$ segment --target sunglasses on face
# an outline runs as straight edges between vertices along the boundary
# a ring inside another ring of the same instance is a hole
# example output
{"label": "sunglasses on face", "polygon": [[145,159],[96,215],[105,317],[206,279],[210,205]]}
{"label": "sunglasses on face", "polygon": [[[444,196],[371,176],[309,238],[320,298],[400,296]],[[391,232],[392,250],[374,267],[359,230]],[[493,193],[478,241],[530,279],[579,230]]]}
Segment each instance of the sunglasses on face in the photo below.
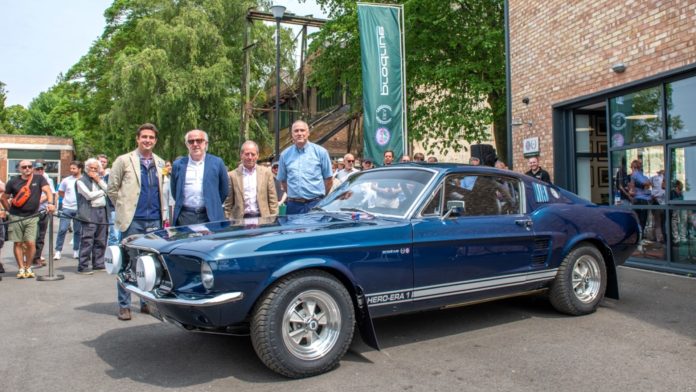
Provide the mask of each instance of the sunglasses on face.
{"label": "sunglasses on face", "polygon": [[347,160],[345,162],[349,163],[353,163],[356,161],[352,160]]}
{"label": "sunglasses on face", "polygon": [[204,140],[206,139],[190,139],[186,141],[190,145],[198,144],[200,145],[207,141]]}
{"label": "sunglasses on face", "polygon": [[20,169],[29,169],[33,167],[32,165],[24,165],[20,166]]}

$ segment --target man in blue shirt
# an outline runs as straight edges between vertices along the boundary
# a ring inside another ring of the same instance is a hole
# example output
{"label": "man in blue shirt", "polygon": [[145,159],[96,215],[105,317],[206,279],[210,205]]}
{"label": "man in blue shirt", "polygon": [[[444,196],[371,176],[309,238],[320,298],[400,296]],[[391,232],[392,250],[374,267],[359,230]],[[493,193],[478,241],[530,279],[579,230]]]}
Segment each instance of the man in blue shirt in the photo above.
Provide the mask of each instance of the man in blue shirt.
{"label": "man in blue shirt", "polygon": [[[633,195],[632,204],[637,205],[649,205],[651,201],[651,183],[649,178],[643,174],[642,160],[636,159],[631,162],[631,167],[632,171],[630,177],[633,188]],[[642,229],[645,229],[647,221],[648,211],[647,209],[637,209],[636,212],[639,218],[639,222]]]}
{"label": "man in blue shirt", "polygon": [[299,214],[307,212],[317,204],[331,189],[333,181],[330,157],[327,150],[316,144],[309,142],[309,125],[305,122],[299,119],[291,126],[292,138],[294,145],[287,148],[280,154],[279,167],[277,178],[281,183],[283,190],[287,192],[287,214]]}

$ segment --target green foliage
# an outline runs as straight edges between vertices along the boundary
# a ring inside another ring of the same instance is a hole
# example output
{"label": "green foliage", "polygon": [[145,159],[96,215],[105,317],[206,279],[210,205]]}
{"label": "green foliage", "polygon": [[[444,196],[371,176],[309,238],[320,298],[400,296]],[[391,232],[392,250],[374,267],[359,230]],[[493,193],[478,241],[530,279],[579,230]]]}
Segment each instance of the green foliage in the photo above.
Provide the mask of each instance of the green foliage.
{"label": "green foliage", "polygon": [[[210,152],[220,156],[231,166],[238,160],[241,96],[240,91],[243,60],[244,31],[247,25],[246,16],[248,8],[268,5],[266,0],[115,0],[105,12],[106,26],[103,34],[55,86],[35,99],[30,106],[27,127],[29,133],[61,135],[74,137],[80,158],[104,152],[113,158],[134,148],[136,127],[145,122],[155,123],[160,131],[156,152],[167,159],[185,154],[184,133],[195,128],[207,131],[210,138]],[[274,33],[276,27],[257,22],[252,25],[250,41],[260,42],[253,50],[251,68],[252,96],[266,98],[261,92],[274,69],[275,59]],[[269,131],[265,128],[255,131],[261,142],[268,139]],[[286,47],[291,47],[289,34],[285,31],[281,36]],[[286,66],[291,64],[290,51],[286,51],[283,61]]]}
{"label": "green foliage", "polygon": [[[406,0],[400,1],[376,1],[380,3],[404,3],[409,138],[424,142],[430,150],[461,150],[463,141],[474,142],[487,139],[487,126],[493,123],[496,136],[498,154],[505,159],[506,146],[505,67],[503,9],[503,0],[463,0],[457,1]],[[362,111],[362,84],[356,2],[347,0],[317,0],[332,19],[316,36],[311,49],[318,54],[314,62],[310,82],[322,91],[332,91],[337,82],[347,86],[350,92],[354,111]]]}
{"label": "green foliage", "polygon": [[5,108],[6,96],[5,84],[0,81],[0,134],[24,134],[24,124],[27,112],[25,108],[20,105],[13,105]]}

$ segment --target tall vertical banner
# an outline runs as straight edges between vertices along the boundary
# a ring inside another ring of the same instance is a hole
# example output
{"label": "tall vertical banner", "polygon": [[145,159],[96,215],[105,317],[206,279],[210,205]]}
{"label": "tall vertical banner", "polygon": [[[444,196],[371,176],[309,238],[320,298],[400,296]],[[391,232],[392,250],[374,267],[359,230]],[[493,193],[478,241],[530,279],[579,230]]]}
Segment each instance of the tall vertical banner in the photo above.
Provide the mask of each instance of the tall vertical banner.
{"label": "tall vertical banner", "polygon": [[406,152],[407,132],[406,121],[404,43],[402,31],[403,25],[403,5],[390,5],[358,3],[358,17],[362,63],[363,97],[364,117],[363,115],[364,157],[370,157],[378,164],[383,164],[383,151],[392,150],[396,160]]}

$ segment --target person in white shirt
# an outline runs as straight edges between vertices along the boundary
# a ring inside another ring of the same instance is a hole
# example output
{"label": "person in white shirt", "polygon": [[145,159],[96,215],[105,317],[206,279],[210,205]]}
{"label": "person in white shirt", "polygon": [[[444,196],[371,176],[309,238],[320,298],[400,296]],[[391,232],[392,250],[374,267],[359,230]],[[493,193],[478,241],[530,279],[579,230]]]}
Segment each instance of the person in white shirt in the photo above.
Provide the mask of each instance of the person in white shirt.
{"label": "person in white shirt", "polygon": [[[107,186],[100,174],[102,170],[101,163],[95,158],[90,158],[85,163],[86,175],[82,176],[76,183],[77,193],[77,203],[78,207],[77,218],[83,221],[82,228],[78,268],[77,269],[78,274],[91,274],[95,271],[104,270],[104,256],[106,247],[109,215],[106,192]],[[92,270],[88,270],[91,263]]]}
{"label": "person in white shirt", "polygon": [[360,171],[354,167],[355,158],[352,154],[348,153],[343,157],[344,168],[336,172],[334,177],[336,181],[343,182],[350,175]]}
{"label": "person in white shirt", "polygon": [[189,156],[178,159],[173,164],[170,183],[171,193],[175,200],[172,219],[175,226],[180,226],[224,220],[225,218],[222,205],[229,192],[229,180],[226,167],[221,158],[207,152],[208,146],[208,134],[201,130],[195,129],[188,132],[185,136],[185,141],[189,152]]}
{"label": "person in white shirt", "polygon": [[[653,205],[661,205],[665,204],[664,170],[660,169],[656,174],[650,178],[651,185],[650,189],[651,195],[651,201]],[[665,237],[664,234],[664,210],[655,209],[651,211],[653,222],[654,237],[657,242],[664,242]]]}
{"label": "person in white shirt", "polygon": [[[62,199],[61,215],[71,217],[69,218],[61,218],[55,247],[54,260],[60,260],[65,237],[72,219],[77,215],[77,203],[75,182],[82,176],[83,166],[83,162],[75,160],[70,163],[70,170],[71,176],[64,178],[61,183],[58,189],[59,195]],[[79,255],[78,251],[80,243],[81,227],[80,222],[75,220],[73,223],[73,258],[77,259]]]}
{"label": "person in white shirt", "polygon": [[242,161],[238,168],[228,173],[230,185],[230,192],[223,206],[227,219],[238,219],[266,217],[278,214],[277,192],[272,172],[267,168],[257,164],[259,149],[257,144],[252,141],[246,141],[242,146],[240,153]]}

